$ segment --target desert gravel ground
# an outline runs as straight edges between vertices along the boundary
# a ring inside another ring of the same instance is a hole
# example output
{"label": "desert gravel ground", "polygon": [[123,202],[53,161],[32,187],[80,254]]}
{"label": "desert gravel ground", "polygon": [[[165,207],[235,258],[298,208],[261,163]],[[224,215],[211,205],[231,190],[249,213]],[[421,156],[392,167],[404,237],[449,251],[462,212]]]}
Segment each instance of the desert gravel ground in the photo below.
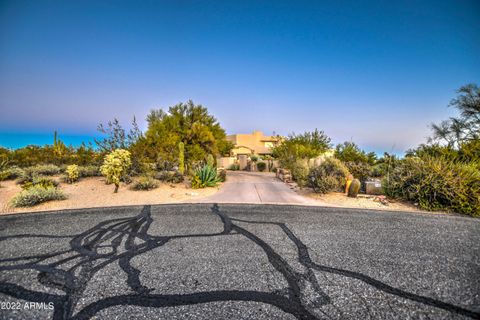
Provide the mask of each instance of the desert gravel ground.
{"label": "desert gravel ground", "polygon": [[[67,200],[47,202],[30,208],[13,208],[9,205],[10,201],[22,188],[13,181],[3,181],[0,190],[0,215],[18,212],[42,211],[97,207],[173,203],[232,203],[305,205],[318,206],[407,211],[421,211],[413,205],[400,202],[390,202],[388,206],[361,197],[353,199],[347,197],[341,193],[332,193],[324,195],[317,194],[307,188],[302,189],[293,184],[286,184],[277,179],[273,173],[268,173],[237,171],[229,171],[226,182],[214,188],[196,189],[190,189],[187,183],[173,184],[161,183],[159,188],[147,191],[133,191],[126,185],[122,185],[118,194],[113,193],[113,186],[105,184],[104,178],[100,177],[85,178],[73,184],[61,183],[60,188],[69,196]],[[61,177],[55,177],[59,182]]]}
{"label": "desert gravel ground", "polygon": [[[86,209],[45,213],[4,215],[0,217],[0,301],[10,308],[0,309],[0,319],[358,319],[480,319],[480,219],[456,216],[303,206],[226,204],[180,204],[176,205],[142,206]],[[36,308],[25,308],[25,302],[39,302]]]}
{"label": "desert gravel ground", "polygon": [[[356,198],[350,198],[344,193],[333,192],[326,194],[319,194],[308,188],[296,189],[297,193],[313,200],[324,203],[329,206],[365,209],[372,209],[396,211],[427,212],[421,210],[413,204],[390,199],[387,200],[387,205],[381,203],[374,200],[376,196],[370,196],[361,194]],[[442,214],[446,212],[428,212],[431,214]]]}
{"label": "desert gravel ground", "polygon": [[[218,191],[219,187],[200,189],[191,189],[184,183],[175,184],[161,183],[159,188],[147,191],[134,191],[130,189],[128,185],[122,184],[118,193],[113,193],[114,185],[105,185],[105,179],[102,177],[89,177],[84,178],[73,184],[61,183],[60,187],[68,197],[68,199],[59,201],[51,201],[29,208],[13,208],[9,205],[10,201],[17,193],[21,191],[21,187],[13,181],[3,181],[0,190],[0,215],[9,213],[22,212],[43,211],[95,207],[136,205],[187,202],[195,202],[200,198],[212,195]],[[53,178],[60,181],[60,177]]]}

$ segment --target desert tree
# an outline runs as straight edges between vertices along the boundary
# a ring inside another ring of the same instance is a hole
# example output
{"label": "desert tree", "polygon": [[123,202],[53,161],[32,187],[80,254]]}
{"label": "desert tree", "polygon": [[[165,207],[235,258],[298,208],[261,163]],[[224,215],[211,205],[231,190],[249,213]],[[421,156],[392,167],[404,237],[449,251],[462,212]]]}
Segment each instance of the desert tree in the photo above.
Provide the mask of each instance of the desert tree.
{"label": "desert tree", "polygon": [[456,108],[459,112],[459,117],[452,117],[437,124],[432,124],[433,136],[429,139],[429,143],[442,142],[453,148],[458,148],[461,144],[480,139],[480,88],[475,84],[469,84],[459,88],[457,92],[458,96],[451,101],[449,106]]}
{"label": "desert tree", "polygon": [[180,143],[184,143],[184,159],[186,167],[191,167],[198,163],[206,161],[209,154],[216,155],[228,154],[234,146],[227,140],[225,131],[215,117],[208,112],[207,108],[201,105],[196,105],[190,99],[187,103],[182,103],[169,107],[168,111],[160,110],[152,110],[147,117],[148,127],[144,137],[138,141],[144,156],[162,166],[171,166],[171,164],[180,162],[178,148]]}
{"label": "desert tree", "polygon": [[135,117],[133,117],[131,128],[128,133],[124,129],[117,118],[115,118],[111,121],[110,121],[105,125],[99,124],[96,130],[100,132],[105,136],[101,139],[94,139],[100,152],[110,152],[117,149],[127,149],[140,139],[142,137],[142,133],[139,127]]}

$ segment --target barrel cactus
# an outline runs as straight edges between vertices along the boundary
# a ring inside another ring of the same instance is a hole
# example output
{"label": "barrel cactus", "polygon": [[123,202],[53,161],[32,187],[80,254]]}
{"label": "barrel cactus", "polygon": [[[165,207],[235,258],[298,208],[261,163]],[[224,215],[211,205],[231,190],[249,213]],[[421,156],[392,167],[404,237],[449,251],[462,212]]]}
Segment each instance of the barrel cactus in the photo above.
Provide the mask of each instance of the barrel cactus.
{"label": "barrel cactus", "polygon": [[357,179],[354,179],[351,183],[348,190],[348,196],[353,198],[357,197],[359,191],[361,186],[361,182]]}

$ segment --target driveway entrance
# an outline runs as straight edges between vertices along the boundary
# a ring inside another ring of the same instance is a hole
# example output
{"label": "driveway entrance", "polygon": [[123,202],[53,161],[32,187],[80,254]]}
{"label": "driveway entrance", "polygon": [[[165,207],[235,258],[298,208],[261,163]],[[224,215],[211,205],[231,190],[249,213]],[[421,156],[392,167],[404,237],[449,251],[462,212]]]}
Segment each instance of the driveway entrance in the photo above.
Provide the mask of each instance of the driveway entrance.
{"label": "driveway entrance", "polygon": [[246,172],[241,171],[228,171],[227,180],[219,192],[212,196],[201,200],[200,202],[215,203],[251,203],[290,204],[313,205],[318,203],[297,194],[286,184],[277,179],[274,173]]}

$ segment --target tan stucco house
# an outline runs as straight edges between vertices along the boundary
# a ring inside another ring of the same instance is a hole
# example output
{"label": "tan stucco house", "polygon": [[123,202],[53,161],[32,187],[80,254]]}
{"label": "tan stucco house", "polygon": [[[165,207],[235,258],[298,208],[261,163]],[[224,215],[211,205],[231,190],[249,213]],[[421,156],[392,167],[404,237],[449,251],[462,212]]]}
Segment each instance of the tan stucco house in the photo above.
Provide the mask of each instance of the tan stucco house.
{"label": "tan stucco house", "polygon": [[264,135],[261,131],[255,131],[250,134],[236,134],[227,136],[227,140],[235,144],[235,148],[231,150],[233,156],[244,155],[250,155],[254,154],[261,155],[271,155],[273,147],[279,143],[279,136],[268,136]]}

